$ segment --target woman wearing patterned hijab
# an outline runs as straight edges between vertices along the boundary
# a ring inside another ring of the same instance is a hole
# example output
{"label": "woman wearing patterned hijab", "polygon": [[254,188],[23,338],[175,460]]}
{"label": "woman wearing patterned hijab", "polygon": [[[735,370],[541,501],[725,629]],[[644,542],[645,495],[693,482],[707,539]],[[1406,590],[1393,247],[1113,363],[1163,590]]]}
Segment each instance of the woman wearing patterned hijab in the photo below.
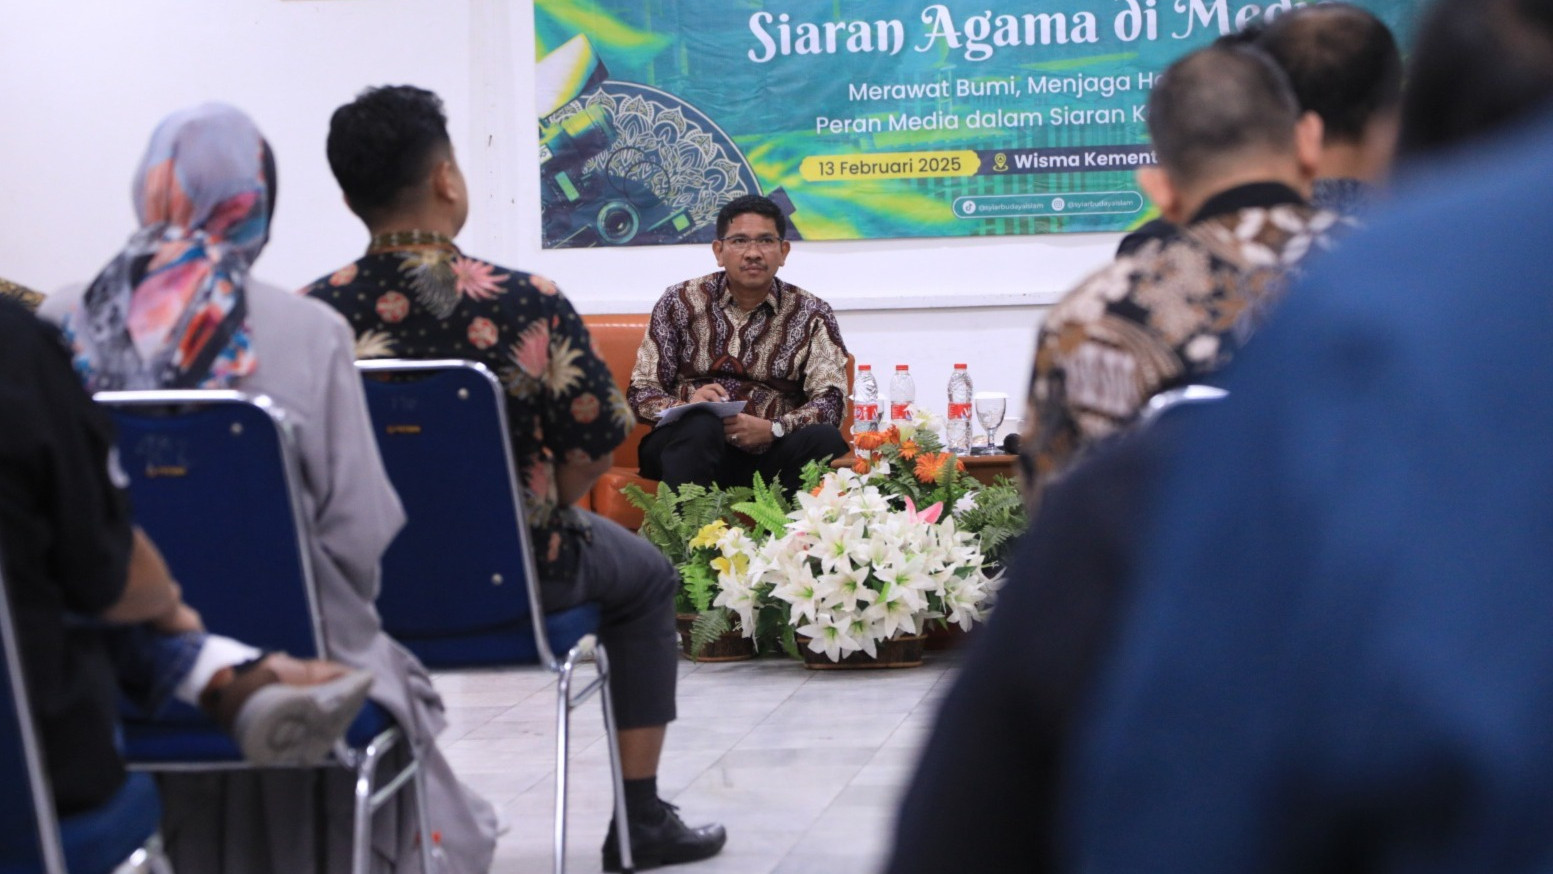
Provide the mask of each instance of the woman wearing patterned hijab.
{"label": "woman wearing patterned hijab", "polygon": [[[82,377],[92,389],[210,387],[268,395],[287,415],[300,460],[311,563],[319,592],[329,658],[374,674],[370,697],[392,713],[418,754],[427,783],[426,809],[448,874],[486,872],[495,849],[495,809],[460,784],[434,740],[444,725],[443,706],[422,664],[383,632],[374,607],[380,557],[404,522],[403,511],[381,465],[354,362],[354,337],[346,322],[325,304],[252,279],[250,269],[266,242],[274,202],[275,174],[269,151],[253,122],[233,107],[211,104],[173,114],[159,125],[134,180],[134,199],[141,227],[87,289],[49,294],[42,308],[44,317],[64,318]],[[164,833],[176,870],[255,874],[349,870],[351,781],[344,769],[172,776],[163,781]],[[375,816],[371,867],[374,874],[420,871],[413,801],[403,800]]]}
{"label": "woman wearing patterned hijab", "polygon": [[77,350],[77,364],[92,390],[163,388],[220,388],[253,371],[256,363],[250,348],[244,287],[250,267],[266,243],[274,202],[274,171],[269,149],[251,119],[233,107],[208,103],[170,116],[159,125],[137,172],[132,193],[141,227],[92,283],[65,326]]}

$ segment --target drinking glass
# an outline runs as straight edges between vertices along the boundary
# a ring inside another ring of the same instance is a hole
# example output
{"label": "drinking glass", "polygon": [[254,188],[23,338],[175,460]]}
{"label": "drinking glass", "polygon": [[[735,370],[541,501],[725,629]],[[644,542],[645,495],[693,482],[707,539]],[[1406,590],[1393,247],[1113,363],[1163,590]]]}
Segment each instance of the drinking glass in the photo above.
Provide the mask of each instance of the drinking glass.
{"label": "drinking glass", "polygon": [[973,454],[1001,454],[1001,449],[994,444],[994,433],[1004,419],[1007,402],[1007,394],[1000,392],[976,392],[973,396],[974,409],[978,420],[987,433],[986,444],[979,453],[973,450]]}

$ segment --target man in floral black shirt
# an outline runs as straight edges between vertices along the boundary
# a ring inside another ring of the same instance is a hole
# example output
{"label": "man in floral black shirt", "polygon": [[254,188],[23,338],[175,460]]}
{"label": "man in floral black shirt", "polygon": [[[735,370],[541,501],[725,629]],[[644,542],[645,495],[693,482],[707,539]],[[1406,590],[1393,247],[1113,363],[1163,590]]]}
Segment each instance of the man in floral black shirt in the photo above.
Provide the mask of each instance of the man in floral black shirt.
{"label": "man in floral black shirt", "polygon": [[[656,776],[666,725],[675,715],[677,648],[672,601],[679,581],[672,567],[651,545],[615,523],[572,506],[610,464],[612,451],[627,435],[634,419],[574,308],[547,279],[468,257],[452,242],[468,214],[468,190],[453,154],[440,99],[423,89],[401,86],[369,89],[334,113],[328,140],[328,159],[349,205],[373,234],[366,255],[309,287],[308,293],[342,312],[357,332],[357,357],[454,358],[480,361],[500,376],[507,387],[507,411],[547,609],[557,610],[590,600],[603,605],[602,641],[614,656],[611,689],[618,722],[633,854],[638,868],[693,861],[719,853],[726,836],[721,825],[689,827],[657,795]],[[612,824],[604,848],[604,869],[621,870]]]}

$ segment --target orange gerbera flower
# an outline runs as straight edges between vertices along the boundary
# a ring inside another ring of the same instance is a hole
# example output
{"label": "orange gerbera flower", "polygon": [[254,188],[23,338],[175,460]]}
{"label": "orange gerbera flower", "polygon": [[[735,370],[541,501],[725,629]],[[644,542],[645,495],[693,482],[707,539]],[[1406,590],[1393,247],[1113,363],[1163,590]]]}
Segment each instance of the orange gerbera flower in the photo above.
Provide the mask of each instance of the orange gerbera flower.
{"label": "orange gerbera flower", "polygon": [[900,453],[902,458],[909,461],[915,458],[919,452],[919,448],[915,441],[908,440],[901,443]]}
{"label": "orange gerbera flower", "polygon": [[922,453],[917,457],[914,473],[921,482],[929,484],[937,482],[938,478],[942,475],[945,465],[953,460],[956,470],[963,472],[965,467],[962,461],[956,456],[949,452]]}
{"label": "orange gerbera flower", "polygon": [[868,473],[871,468],[869,460],[865,458],[859,458],[852,464],[852,470],[859,475]]}
{"label": "orange gerbera flower", "polygon": [[884,436],[884,442],[888,443],[899,444],[901,441],[899,428],[895,425],[891,425],[883,432]]}
{"label": "orange gerbera flower", "polygon": [[858,449],[869,451],[876,450],[885,443],[885,436],[880,432],[875,431],[873,432],[865,432],[856,436],[856,445]]}
{"label": "orange gerbera flower", "polygon": [[924,483],[932,483],[936,482],[946,461],[951,457],[946,453],[923,453],[917,458],[914,471],[917,478]]}

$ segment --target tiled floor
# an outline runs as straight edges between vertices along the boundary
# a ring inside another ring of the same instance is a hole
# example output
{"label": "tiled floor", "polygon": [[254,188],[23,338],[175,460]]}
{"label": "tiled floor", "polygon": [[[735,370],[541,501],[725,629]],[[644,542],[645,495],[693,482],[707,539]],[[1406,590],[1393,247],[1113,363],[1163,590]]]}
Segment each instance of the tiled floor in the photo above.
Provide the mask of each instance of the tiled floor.
{"label": "tiled floor", "polygon": [[[720,857],[671,870],[693,874],[868,874],[881,866],[892,830],[894,810],[959,657],[953,653],[930,653],[921,668],[879,671],[811,671],[783,658],[723,664],[680,663],[679,720],[671,726],[659,779],[660,795],[680,805],[687,822],[721,821],[729,828],[729,843]],[[499,842],[493,874],[548,871],[550,863],[554,733],[554,683],[540,671],[440,674],[435,679],[448,705],[451,724],[441,741],[458,773],[474,788],[505,809],[513,827]],[[591,701],[573,716],[568,871],[599,872],[599,850],[611,811],[608,764],[598,706]]]}

